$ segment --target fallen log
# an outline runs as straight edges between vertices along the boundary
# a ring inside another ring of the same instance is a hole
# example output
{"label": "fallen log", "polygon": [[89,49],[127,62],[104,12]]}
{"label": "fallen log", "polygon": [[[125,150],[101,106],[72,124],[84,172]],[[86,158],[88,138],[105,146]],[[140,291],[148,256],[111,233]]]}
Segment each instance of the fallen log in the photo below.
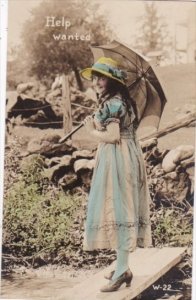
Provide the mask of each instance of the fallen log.
{"label": "fallen log", "polygon": [[162,129],[157,132],[150,134],[140,139],[140,141],[143,141],[152,138],[159,138],[179,129],[187,126],[191,123],[195,121],[196,121],[196,112],[195,112],[187,115],[187,116],[180,119],[176,122],[174,122]]}

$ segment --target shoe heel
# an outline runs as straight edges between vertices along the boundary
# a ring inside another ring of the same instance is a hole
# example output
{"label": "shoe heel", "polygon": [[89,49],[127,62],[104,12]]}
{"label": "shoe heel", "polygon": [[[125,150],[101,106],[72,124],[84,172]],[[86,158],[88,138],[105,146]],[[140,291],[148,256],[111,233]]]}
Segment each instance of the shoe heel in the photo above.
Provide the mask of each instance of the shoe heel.
{"label": "shoe heel", "polygon": [[126,287],[130,287],[131,285],[131,279],[128,281],[126,281]]}
{"label": "shoe heel", "polygon": [[130,287],[131,286],[131,282],[133,277],[131,273],[131,276],[125,279],[126,285],[126,287]]}

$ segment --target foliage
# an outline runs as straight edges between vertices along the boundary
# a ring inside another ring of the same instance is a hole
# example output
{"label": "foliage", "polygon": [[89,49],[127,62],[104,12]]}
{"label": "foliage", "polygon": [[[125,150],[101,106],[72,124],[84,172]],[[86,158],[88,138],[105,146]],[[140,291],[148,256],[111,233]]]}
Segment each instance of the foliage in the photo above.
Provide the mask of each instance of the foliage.
{"label": "foliage", "polygon": [[187,212],[183,209],[176,207],[161,207],[153,211],[152,212],[151,220],[152,226],[153,243],[155,247],[158,246],[187,246],[185,247],[191,246],[192,242],[193,218],[193,214],[190,209]]}
{"label": "foliage", "polygon": [[[8,91],[13,91],[17,89],[18,84],[36,80],[36,77],[29,74],[28,73],[29,66],[30,64],[28,60],[28,53],[23,49],[23,45],[16,45],[18,46],[8,48],[7,72],[7,76],[6,78],[7,82],[6,87]],[[22,60],[21,57],[21,52],[22,54]]]}
{"label": "foliage", "polygon": [[168,58],[171,45],[171,41],[167,30],[167,25],[164,21],[158,14],[156,3],[152,2],[145,2],[144,4],[145,12],[143,16],[139,20],[139,28],[138,33],[136,37],[135,46],[139,51],[145,55],[148,55],[148,53],[156,51],[161,51],[162,53],[162,60]]}
{"label": "foliage", "polygon": [[70,229],[72,222],[73,224],[74,217],[81,204],[82,199],[80,195],[74,197],[48,184],[42,176],[43,166],[43,160],[39,155],[35,155],[21,166],[21,172],[18,176],[18,181],[13,184],[7,191],[4,204],[3,233],[3,252],[8,254],[10,253],[17,257],[30,257],[35,259],[41,253],[43,261],[46,257],[48,261],[52,261],[52,257],[55,257],[61,247],[65,247],[70,243],[71,233]]}
{"label": "foliage", "polygon": [[[88,66],[91,55],[89,45],[92,43],[104,43],[108,41],[110,33],[105,20],[104,17],[98,14],[98,9],[99,5],[89,0],[78,0],[66,1],[63,6],[61,1],[52,0],[50,1],[44,1],[38,6],[31,11],[31,18],[26,23],[22,34],[24,49],[27,54],[28,52],[29,69],[31,74],[36,76],[40,79],[53,76],[56,73],[68,72],[72,70],[77,71],[77,68],[82,68]],[[58,40],[53,38],[53,35],[73,35],[77,33],[79,35],[83,34],[84,35],[90,34],[91,40],[78,40],[74,39]],[[65,21],[70,22],[70,26],[67,28],[63,26],[46,27],[47,18],[52,16],[55,16],[56,20]]]}
{"label": "foliage", "polygon": [[3,240],[2,244],[3,248],[3,268],[8,270],[17,265],[21,265],[37,267],[49,263],[70,265],[75,268],[82,267],[88,267],[91,265],[98,267],[111,263],[116,257],[113,251],[93,251],[91,252],[83,251],[84,220],[86,216],[86,193],[76,192],[72,195],[64,192],[43,176],[45,165],[45,157],[36,154],[25,158],[20,157],[21,152],[27,142],[15,136],[15,140],[6,151],[5,160],[4,204],[3,223]]}

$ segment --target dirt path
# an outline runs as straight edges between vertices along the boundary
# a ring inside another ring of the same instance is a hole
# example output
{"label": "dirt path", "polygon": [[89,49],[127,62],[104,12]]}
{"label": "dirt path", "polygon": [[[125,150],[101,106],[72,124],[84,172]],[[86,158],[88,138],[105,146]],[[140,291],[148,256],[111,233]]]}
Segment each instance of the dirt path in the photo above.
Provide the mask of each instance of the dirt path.
{"label": "dirt path", "polygon": [[43,267],[36,270],[30,269],[20,268],[14,273],[8,275],[4,274],[2,277],[1,286],[1,299],[35,299],[39,300],[44,299],[54,299],[65,290],[72,287],[76,284],[88,278],[100,270],[101,269],[83,270],[75,271],[67,268],[59,267],[47,266],[49,267]]}

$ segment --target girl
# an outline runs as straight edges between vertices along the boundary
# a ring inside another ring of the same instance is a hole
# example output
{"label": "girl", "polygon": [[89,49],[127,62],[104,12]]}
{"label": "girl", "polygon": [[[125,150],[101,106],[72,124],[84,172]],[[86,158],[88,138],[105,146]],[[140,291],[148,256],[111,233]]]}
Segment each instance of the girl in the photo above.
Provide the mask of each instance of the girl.
{"label": "girl", "polygon": [[124,282],[129,287],[133,276],[129,266],[129,252],[134,251],[137,246],[142,247],[146,247],[151,245],[151,234],[149,216],[149,193],[147,183],[146,173],[141,149],[136,136],[135,128],[137,124],[137,113],[134,101],[130,99],[128,90],[125,84],[125,74],[119,68],[117,62],[110,58],[102,57],[90,68],[85,69],[81,71],[82,78],[92,80],[98,94],[99,108],[96,112],[93,118],[89,116],[84,120],[84,124],[88,133],[96,137],[99,142],[96,158],[96,162],[93,175],[89,197],[88,204],[87,218],[85,228],[85,234],[84,249],[88,250],[112,248],[117,250],[117,254],[116,269],[106,278],[110,280],[108,285],[104,286],[101,290],[103,292],[111,292],[117,290]]}

